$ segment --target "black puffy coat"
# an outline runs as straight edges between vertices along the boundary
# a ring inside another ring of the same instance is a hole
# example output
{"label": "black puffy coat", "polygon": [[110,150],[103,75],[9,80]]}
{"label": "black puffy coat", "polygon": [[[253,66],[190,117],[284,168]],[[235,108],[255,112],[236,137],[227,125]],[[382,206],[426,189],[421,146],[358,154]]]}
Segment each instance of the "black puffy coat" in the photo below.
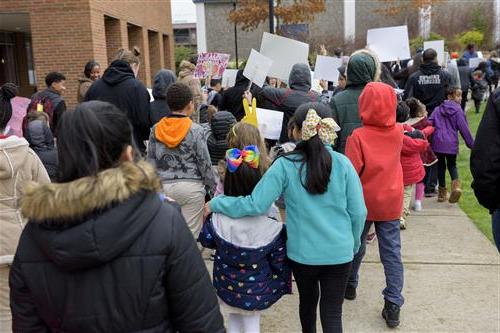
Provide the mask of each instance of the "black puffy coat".
{"label": "black puffy coat", "polygon": [[[244,92],[250,87],[250,82],[247,78],[243,76],[243,70],[239,70],[236,79],[235,86],[227,89],[222,92],[222,98],[219,105],[218,109],[231,112],[239,122],[245,115],[243,103],[243,98]],[[253,83],[250,90],[252,92],[253,96],[258,97],[259,93],[261,89]],[[263,105],[258,104],[259,108]]]}
{"label": "black puffy coat", "polygon": [[441,68],[438,64],[432,63],[426,63],[421,65],[419,70],[410,76],[410,77],[406,84],[404,95],[404,99],[412,97],[416,98],[424,104],[429,114],[446,99],[446,91],[451,84],[451,78],[450,74]]}
{"label": "black puffy coat", "polygon": [[145,146],[143,141],[148,140],[151,126],[150,117],[150,95],[143,83],[136,79],[131,67],[127,62],[121,60],[117,60],[112,62],[103,74],[102,78],[93,83],[87,92],[85,97],[85,101],[97,100],[109,102],[114,105],[127,114],[128,118],[132,125],[137,145],[141,151],[145,152]]}
{"label": "black puffy coat", "polygon": [[479,203],[488,209],[492,212],[497,209],[500,209],[500,115],[500,89],[492,93],[488,100],[484,115],[478,128],[474,144],[471,155],[470,164],[471,172],[474,180],[472,186]]}
{"label": "black puffy coat", "polygon": [[211,124],[211,133],[207,140],[207,144],[211,159],[212,165],[217,165],[219,161],[225,158],[225,153],[229,148],[227,140],[227,136],[229,132],[236,122],[236,118],[229,112],[225,111],[220,111],[215,113],[212,119]]}
{"label": "black puffy coat", "polygon": [[176,78],[175,73],[169,70],[161,69],[156,75],[154,79],[154,83],[152,92],[154,99],[150,104],[150,115],[151,125],[153,125],[160,121],[164,117],[170,115],[171,112],[166,100],[166,94],[167,90],[170,86],[176,82]]}
{"label": "black puffy coat", "polygon": [[102,171],[96,176],[82,178],[72,182],[27,187],[22,204],[22,212],[29,220],[20,240],[10,275],[11,303],[14,333],[28,332],[87,333],[137,332],[146,333],[195,332],[224,332],[223,321],[216,296],[203,260],[192,236],[178,208],[161,200],[157,192],[161,185],[153,167],[144,162],[122,163],[119,167]]}
{"label": "black puffy coat", "polygon": [[42,120],[34,120],[29,122],[28,125],[24,132],[24,136],[29,143],[30,147],[38,156],[42,162],[51,180],[55,182],[58,170],[58,159],[57,150],[54,143],[53,135],[47,123]]}

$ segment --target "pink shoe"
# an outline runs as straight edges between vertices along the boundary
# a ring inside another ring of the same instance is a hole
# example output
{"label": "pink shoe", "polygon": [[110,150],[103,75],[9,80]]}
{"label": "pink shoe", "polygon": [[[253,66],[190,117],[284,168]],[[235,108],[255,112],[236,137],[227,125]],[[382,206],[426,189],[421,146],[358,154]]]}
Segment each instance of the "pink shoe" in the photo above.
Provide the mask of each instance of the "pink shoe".
{"label": "pink shoe", "polygon": [[376,233],[374,232],[367,235],[367,241],[365,241],[369,244],[373,243],[375,241],[376,237]]}

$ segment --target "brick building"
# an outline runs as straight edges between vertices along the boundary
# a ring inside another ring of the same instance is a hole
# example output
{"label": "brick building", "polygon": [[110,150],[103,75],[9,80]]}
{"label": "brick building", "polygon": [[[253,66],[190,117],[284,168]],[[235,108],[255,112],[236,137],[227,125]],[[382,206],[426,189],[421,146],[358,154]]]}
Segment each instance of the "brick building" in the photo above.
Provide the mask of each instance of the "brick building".
{"label": "brick building", "polygon": [[103,71],[118,49],[138,46],[142,51],[139,77],[149,88],[157,71],[162,68],[174,69],[173,35],[170,0],[138,1],[104,0],[0,0],[0,85],[7,81],[14,82],[20,87],[20,95],[28,97],[36,90],[45,88],[44,77],[50,70],[65,73],[67,89],[65,99],[70,107],[76,105],[77,79],[82,76],[85,63],[89,60],[94,59],[99,62]]}

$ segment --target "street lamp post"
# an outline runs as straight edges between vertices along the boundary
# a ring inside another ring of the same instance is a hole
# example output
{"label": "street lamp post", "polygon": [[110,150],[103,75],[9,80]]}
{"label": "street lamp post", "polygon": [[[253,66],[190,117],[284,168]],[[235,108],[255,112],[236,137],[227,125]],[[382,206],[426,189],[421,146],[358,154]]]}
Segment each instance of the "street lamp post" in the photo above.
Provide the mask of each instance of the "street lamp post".
{"label": "street lamp post", "polygon": [[269,0],[269,32],[272,34],[274,34],[275,30],[274,23],[274,0]]}

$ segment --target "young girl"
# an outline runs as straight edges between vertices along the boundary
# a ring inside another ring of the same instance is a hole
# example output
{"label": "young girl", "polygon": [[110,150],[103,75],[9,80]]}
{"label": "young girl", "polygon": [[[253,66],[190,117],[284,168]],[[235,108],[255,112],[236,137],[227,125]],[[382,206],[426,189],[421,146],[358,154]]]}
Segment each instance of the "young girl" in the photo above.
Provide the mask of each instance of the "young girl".
{"label": "young girl", "polygon": [[458,131],[461,134],[468,148],[472,149],[474,144],[474,140],[470,131],[463,111],[460,106],[462,95],[461,89],[456,88],[450,88],[447,92],[447,99],[438,107],[434,111],[429,119],[433,124],[435,128],[432,143],[432,148],[438,158],[438,175],[439,189],[438,202],[444,202],[447,198],[446,175],[447,167],[452,180],[451,193],[449,199],[449,203],[456,203],[460,199],[461,191],[457,167],[456,166],[456,158],[459,151]]}
{"label": "young girl", "polygon": [[[213,273],[213,282],[223,307],[229,311],[228,333],[239,332],[255,333],[259,332],[260,311],[266,309],[279,300],[282,296],[291,292],[291,272],[286,263],[286,237],[284,225],[270,218],[266,214],[258,216],[233,219],[222,214],[213,213],[204,225],[199,240],[204,247],[216,249]],[[226,196],[233,197],[249,195],[263,175],[259,168],[260,160],[259,148],[252,145],[242,149],[234,148],[227,150],[226,157],[227,168],[224,180],[224,192]]]}
{"label": "young girl", "polygon": [[[416,129],[428,133],[427,136],[428,141],[430,140],[430,136],[434,130],[431,123],[427,117],[427,111],[425,105],[415,98],[409,98],[405,101],[410,110],[410,118],[404,123]],[[422,211],[422,203],[425,193],[425,185],[423,180],[416,184],[415,196],[414,211]],[[421,153],[421,158],[427,174],[427,169],[428,169],[437,162],[437,158],[430,146],[429,146],[425,152]]]}
{"label": "young girl", "polygon": [[29,143],[23,138],[8,135],[7,124],[11,118],[12,114],[11,99],[15,96],[17,88],[13,83],[6,83],[0,89],[0,245],[0,332],[10,332],[12,328],[11,321],[11,310],[9,306],[9,273],[20,236],[26,221],[22,217],[19,206],[20,198],[25,189],[26,181],[34,181],[42,183],[51,182],[42,163],[35,153],[29,147]]}
{"label": "young girl", "polygon": [[[410,125],[403,125],[405,133],[403,140],[403,146],[401,154],[401,163],[403,171],[404,195],[403,204],[403,208],[400,219],[400,228],[404,230],[407,226],[407,218],[410,213],[411,197],[416,184],[424,179],[425,172],[420,154],[424,152],[429,147],[429,143],[425,138],[430,133],[426,132],[425,135],[422,131],[414,129]],[[409,108],[406,102],[398,102],[396,121],[399,123],[405,123],[409,117]]]}
{"label": "young girl", "polygon": [[221,196],[214,199],[206,206],[206,213],[213,211],[235,218],[246,216],[258,216],[266,213],[276,199],[283,193],[286,206],[287,220],[287,255],[296,280],[300,298],[299,313],[303,332],[315,332],[318,301],[320,300],[321,323],[324,332],[342,332],[342,308],[346,285],[353,257],[360,247],[361,233],[365,224],[366,212],[360,181],[352,164],[346,157],[333,151],[332,145],[336,137],[337,125],[333,119],[330,107],[322,103],[307,103],[298,107],[294,115],[295,122],[293,133],[295,141],[300,141],[294,151],[277,159],[267,171],[250,195],[244,196]]}

